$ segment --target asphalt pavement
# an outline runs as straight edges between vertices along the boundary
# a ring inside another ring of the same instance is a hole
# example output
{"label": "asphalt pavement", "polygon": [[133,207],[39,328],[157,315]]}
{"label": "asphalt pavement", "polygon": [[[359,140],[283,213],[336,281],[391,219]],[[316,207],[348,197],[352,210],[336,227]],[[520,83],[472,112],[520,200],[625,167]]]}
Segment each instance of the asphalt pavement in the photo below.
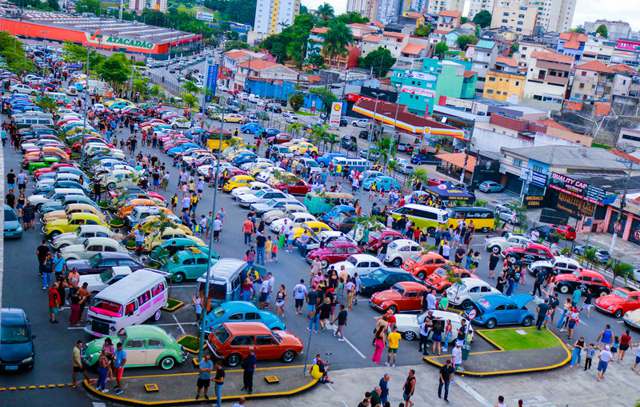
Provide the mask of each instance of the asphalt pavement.
{"label": "asphalt pavement", "polygon": [[[0,376],[0,387],[58,384],[70,382],[71,350],[76,339],[91,340],[81,329],[67,326],[68,309],[62,311],[59,324],[53,325],[48,322],[47,309],[47,296],[40,288],[35,251],[42,238],[38,225],[35,230],[27,231],[21,240],[4,241],[4,254],[3,307],[17,307],[25,309],[31,320],[35,336],[36,358],[35,368],[30,372]],[[289,330],[301,338],[307,345],[305,351],[294,363],[304,363],[305,359],[318,353],[325,354],[333,370],[374,366],[370,359],[372,354],[371,337],[375,318],[380,315],[369,307],[365,299],[361,299],[359,303],[349,315],[349,322],[345,333],[347,340],[340,343],[329,331],[309,336],[305,317],[296,315],[291,301],[287,304],[285,321]],[[218,194],[218,208],[223,207],[227,213],[220,243],[214,244],[214,249],[223,257],[242,257],[246,248],[242,245],[241,224],[247,212],[239,208],[228,194]],[[75,405],[86,405],[92,400],[82,390],[63,389],[26,390],[0,394],[0,402],[8,401],[10,405],[24,404],[32,406],[71,402]],[[291,253],[281,252],[277,263],[269,263],[266,268],[274,274],[277,285],[285,284],[289,293],[301,277],[308,281],[310,267],[297,252]],[[188,306],[173,314],[165,313],[157,324],[176,336],[185,333],[195,332],[194,317]],[[605,324],[610,323],[618,335],[625,328],[620,322],[594,311],[590,318],[585,317],[576,331],[576,337],[584,335],[587,341],[593,341]],[[402,340],[397,362],[398,366],[415,365],[420,359],[416,342],[410,343]],[[478,249],[482,256],[477,274],[482,278],[487,278],[488,255],[484,250],[484,236],[478,234],[473,241],[473,247]],[[171,285],[171,296],[188,301],[195,290],[195,284],[189,282],[179,285]],[[18,171],[21,157],[7,145],[4,150],[5,171],[11,168]],[[208,188],[198,206],[198,215],[208,213],[212,208],[213,190]],[[170,196],[175,191],[177,176],[171,178],[169,189],[165,195]],[[157,369],[135,369],[135,374],[159,373]],[[159,151],[153,151],[168,165],[171,169],[171,161]],[[531,290],[531,278],[527,275],[527,281],[519,291]],[[359,193],[360,202],[367,202],[367,193]],[[178,371],[190,371],[190,366],[181,366]],[[638,335],[634,333],[634,341],[638,341]],[[234,125],[224,125],[233,130]],[[247,142],[251,136],[246,134]]]}

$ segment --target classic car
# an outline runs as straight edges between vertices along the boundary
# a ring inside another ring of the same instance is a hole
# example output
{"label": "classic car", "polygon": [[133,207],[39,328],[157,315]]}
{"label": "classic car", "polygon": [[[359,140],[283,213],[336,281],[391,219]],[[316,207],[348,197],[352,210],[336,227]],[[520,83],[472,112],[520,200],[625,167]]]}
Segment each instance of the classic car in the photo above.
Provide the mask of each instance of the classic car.
{"label": "classic car", "polygon": [[506,258],[511,263],[515,263],[519,261],[523,262],[525,264],[530,264],[538,261],[554,259],[554,255],[550,248],[544,245],[536,243],[529,243],[525,246],[515,246],[507,248],[502,251],[502,256]]}
{"label": "classic car", "polygon": [[558,256],[553,259],[533,262],[528,268],[529,273],[535,276],[542,270],[548,271],[555,275],[560,274],[572,273],[578,271],[582,267],[577,260],[564,256]]}
{"label": "classic car", "polygon": [[316,217],[306,212],[295,212],[287,214],[285,217],[276,220],[271,223],[269,227],[271,231],[275,233],[279,233],[283,227],[287,228],[289,226],[298,227],[308,222],[317,221]]}
{"label": "classic car", "polygon": [[324,247],[312,250],[307,254],[306,259],[308,263],[312,263],[316,259],[320,261],[323,267],[326,268],[329,264],[333,264],[345,260],[350,256],[354,254],[360,253],[359,247],[354,243],[347,241],[341,241],[337,240],[325,245]]}
{"label": "classic car", "polygon": [[330,226],[329,226],[323,222],[317,221],[308,221],[294,228],[294,233],[293,235],[294,239],[298,239],[303,234],[311,235],[316,234],[322,231],[332,230]]}
{"label": "classic car", "polygon": [[128,253],[114,252],[105,252],[96,254],[89,259],[73,260],[69,260],[66,264],[68,269],[70,270],[75,268],[81,275],[86,274],[98,274],[115,266],[124,266],[128,267],[133,271],[144,268],[144,265]]}
{"label": "classic car", "polygon": [[291,197],[284,192],[278,190],[272,189],[262,189],[252,193],[244,194],[237,197],[237,200],[240,206],[244,208],[249,208],[252,204],[257,203],[261,203],[266,202],[271,199],[285,199]]}
{"label": "classic car", "polygon": [[628,326],[637,329],[635,330],[640,330],[640,309],[636,309],[638,310],[630,311],[624,314],[623,318],[623,322]]}
{"label": "classic car", "polygon": [[585,269],[581,269],[577,271],[569,274],[560,274],[554,277],[554,281],[556,285],[555,290],[563,294],[573,293],[578,287],[585,287],[591,290],[595,296],[599,296],[607,294],[611,291],[612,285],[599,273],[595,271]]}
{"label": "classic car", "polygon": [[[397,330],[405,340],[410,341],[419,339],[420,335],[420,327],[424,322],[425,318],[429,315],[434,324],[440,325],[441,330],[444,331],[447,321],[451,321],[452,328],[452,332],[457,332],[462,325],[462,321],[466,319],[458,313],[439,310],[431,310],[420,314],[410,313],[401,313],[395,315],[396,321],[396,326]],[[451,340],[454,341],[458,338],[453,334]]]}
{"label": "classic car", "polygon": [[101,237],[112,238],[116,235],[108,227],[100,225],[82,225],[74,232],[65,233],[54,237],[51,241],[51,245],[56,251],[70,245],[79,244],[87,238],[94,237]]}
{"label": "classic car", "polygon": [[498,253],[503,251],[511,247],[522,247],[528,245],[532,241],[527,237],[523,235],[508,233],[503,236],[492,237],[485,239],[485,247],[488,252],[493,251]]}
{"label": "classic car", "polygon": [[63,259],[68,260],[87,259],[98,253],[107,252],[117,252],[126,253],[128,250],[115,240],[107,237],[92,237],[84,239],[84,241],[78,244],[70,245],[60,249],[60,254]]}
{"label": "classic car", "polygon": [[372,252],[377,253],[380,247],[388,245],[391,242],[398,239],[404,239],[405,237],[402,233],[393,229],[387,228],[383,229],[369,232],[368,241],[365,245],[365,250]]}
{"label": "classic car", "polygon": [[533,296],[529,294],[515,294],[508,296],[500,294],[494,295],[486,295],[474,301],[473,304],[477,311],[475,318],[471,322],[475,324],[485,326],[490,329],[494,328],[499,325],[511,325],[518,324],[526,327],[532,325],[535,316],[527,309],[527,304],[533,300]]}
{"label": "classic car", "polygon": [[101,290],[127,276],[133,272],[128,266],[115,266],[106,269],[100,273],[92,274],[81,274],[78,286],[83,286],[84,283],[87,283],[87,291],[94,295],[101,291]]}
{"label": "classic car", "polygon": [[419,244],[412,240],[408,239],[397,239],[388,244],[384,260],[385,264],[395,267],[400,267],[404,262],[412,257],[422,253],[423,249]]}
{"label": "classic car", "polygon": [[52,211],[42,215],[41,220],[42,223],[47,223],[55,219],[61,219],[68,218],[69,215],[75,213],[89,213],[94,214],[101,218],[105,223],[106,219],[105,216],[101,210],[92,205],[88,204],[69,204],[64,210],[60,210]]}
{"label": "classic car", "polygon": [[[146,325],[135,325],[124,328],[123,335],[109,336],[114,346],[122,341],[123,347],[127,354],[127,362],[124,367],[126,368],[143,367],[153,367],[157,366],[164,370],[171,370],[178,364],[183,363],[186,359],[186,354],[181,345],[177,343],[175,339],[161,328],[156,326]],[[90,367],[97,364],[102,348],[107,337],[103,337],[88,342],[82,356],[84,363]]]}
{"label": "classic car", "polygon": [[397,283],[406,281],[420,283],[420,280],[416,279],[414,276],[399,268],[379,268],[361,277],[360,295],[366,296],[370,296],[376,292],[388,289]]}
{"label": "classic car", "polygon": [[434,289],[438,292],[442,292],[449,288],[452,284],[450,276],[457,278],[463,278],[476,277],[469,270],[450,264],[444,264],[438,268],[423,280],[427,286]]}
{"label": "classic car", "polygon": [[11,207],[5,203],[4,208],[4,230],[3,235],[5,239],[16,238],[21,238],[23,233],[23,228],[21,222],[18,217],[15,210]]}
{"label": "classic car", "polygon": [[[172,255],[167,257],[165,262],[161,265],[161,270],[168,272],[172,281],[179,283],[188,280],[195,280],[203,275],[207,271],[207,267],[209,263],[209,255],[198,247],[190,247],[183,250],[178,251]],[[212,264],[216,263],[217,259],[212,259]]]}
{"label": "classic car", "polygon": [[232,177],[224,184],[223,189],[224,192],[230,192],[234,189],[240,187],[244,187],[249,186],[249,184],[256,180],[252,177],[247,175],[237,175]]}
{"label": "classic car", "polygon": [[73,232],[83,225],[96,225],[107,226],[107,225],[100,216],[90,213],[72,213],[67,218],[59,219],[55,219],[45,224],[42,229],[45,236],[51,238],[64,233]]}
{"label": "classic car", "polygon": [[264,323],[252,322],[227,322],[211,332],[207,338],[216,359],[223,360],[231,367],[239,366],[243,359],[249,355],[250,350],[254,350],[258,361],[269,360],[280,360],[286,363],[292,363],[298,354],[302,352],[304,347],[302,341],[294,335],[286,331],[271,331]]}
{"label": "classic car", "polygon": [[206,332],[210,332],[220,327],[223,323],[250,322],[260,322],[272,330],[286,330],[286,325],[278,316],[271,312],[260,309],[253,302],[239,301],[227,301],[214,308],[206,314],[204,324]]}
{"label": "classic car", "polygon": [[625,313],[639,309],[640,309],[640,291],[635,291],[625,288],[615,288],[610,294],[596,298],[594,304],[596,308],[604,313],[612,315],[616,318],[621,318]]}
{"label": "classic car", "polygon": [[[148,257],[149,260],[162,264],[171,256],[179,251],[191,248],[197,248],[205,253],[208,253],[208,246],[202,246],[193,240],[188,238],[173,238],[165,240],[151,251]],[[219,256],[214,251],[214,257],[219,259]]]}
{"label": "classic car", "polygon": [[193,240],[197,245],[201,246],[205,246],[205,243],[199,238],[178,228],[169,227],[163,230],[157,230],[145,236],[145,242],[144,240],[143,250],[146,252],[150,252],[157,246],[161,244],[165,241],[170,239],[179,238],[187,238]]}
{"label": "classic car", "polygon": [[461,281],[452,285],[446,290],[447,296],[451,305],[458,306],[464,309],[469,308],[476,301],[485,296],[493,294],[501,294],[501,292],[484,281],[476,278],[462,278]]}
{"label": "classic car", "polygon": [[379,311],[385,312],[388,310],[392,310],[394,314],[399,312],[416,311],[422,310],[423,296],[427,289],[425,285],[421,283],[407,281],[405,282],[399,282],[395,284],[389,289],[374,293],[370,298],[370,306]]}
{"label": "classic car", "polygon": [[412,274],[423,280],[436,270],[446,264],[447,260],[436,252],[429,252],[425,253],[418,253],[404,261],[402,268]]}
{"label": "classic car", "polygon": [[335,263],[331,266],[337,270],[339,274],[343,267],[348,274],[352,277],[356,272],[360,276],[364,275],[383,266],[382,262],[377,257],[367,254],[354,254],[349,256],[346,260]]}

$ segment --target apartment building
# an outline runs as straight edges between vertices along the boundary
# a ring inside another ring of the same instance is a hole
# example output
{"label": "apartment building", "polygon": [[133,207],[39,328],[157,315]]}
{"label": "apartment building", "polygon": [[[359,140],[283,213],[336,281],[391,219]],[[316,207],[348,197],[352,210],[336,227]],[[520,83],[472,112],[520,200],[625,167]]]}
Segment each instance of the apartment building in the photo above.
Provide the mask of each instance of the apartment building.
{"label": "apartment building", "polygon": [[632,35],[632,30],[630,24],[624,21],[614,21],[603,19],[599,19],[592,22],[584,22],[584,28],[587,33],[594,33],[601,24],[607,27],[608,35],[608,39],[615,41],[622,38],[628,38]]}
{"label": "apartment building", "polygon": [[588,38],[586,34],[575,32],[570,31],[560,33],[556,49],[559,53],[573,57],[576,61],[580,61],[584,52]]}
{"label": "apartment building", "polygon": [[626,65],[607,65],[599,61],[590,61],[577,66],[575,72],[571,94],[572,99],[582,100],[591,102],[598,101],[610,101],[613,95],[628,96],[632,85],[632,78],[637,75],[637,71]]}
{"label": "apartment building", "polygon": [[460,27],[461,23],[462,12],[458,10],[446,10],[439,13],[436,22],[436,26],[438,31],[447,32],[451,31]]}
{"label": "apartment building", "polygon": [[477,73],[478,79],[476,85],[476,89],[478,92],[482,92],[484,88],[486,73],[495,66],[498,53],[498,49],[497,45],[494,41],[485,39],[480,39],[476,45],[470,47],[472,55],[472,70]]}
{"label": "apartment building", "polygon": [[409,41],[409,35],[389,31],[385,31],[380,34],[372,34],[364,35],[360,43],[361,44],[362,56],[364,56],[380,47],[384,48],[390,51],[391,55],[395,58],[398,58]]}
{"label": "apartment building", "polygon": [[491,70],[486,73],[486,76],[483,91],[483,97],[489,99],[504,102],[517,103],[521,101],[524,95],[524,89],[526,80],[526,76],[524,74],[516,73],[511,73]]}
{"label": "apartment building", "polygon": [[427,14],[437,15],[441,12],[449,10],[456,10],[462,13],[465,4],[465,0],[429,0],[427,8]]}
{"label": "apartment building", "polygon": [[473,19],[478,12],[485,10],[491,13],[493,12],[495,0],[470,0],[468,16],[469,19]]}
{"label": "apartment building", "polygon": [[263,38],[269,35],[278,34],[286,27],[292,24],[295,18],[299,14],[300,8],[300,0],[257,0],[254,24],[254,32],[256,38]]}
{"label": "apartment building", "polygon": [[377,5],[377,10],[376,19],[385,25],[397,22],[400,11],[400,0],[378,0]]}
{"label": "apartment building", "polygon": [[576,8],[576,0],[529,0],[529,3],[537,9],[537,25],[545,31],[556,32],[562,32],[567,31],[571,28]]}
{"label": "apartment building", "polygon": [[525,89],[524,90],[524,97],[530,99],[540,102],[551,104],[556,108],[560,107],[566,96],[573,64],[573,60],[571,57],[559,54],[555,52],[544,50],[546,51],[536,51],[531,54],[531,62],[527,68]]}
{"label": "apartment building", "polygon": [[496,0],[493,11],[492,17],[491,28],[504,28],[514,32],[520,35],[529,35],[533,34],[536,24],[537,10],[537,6],[530,4],[530,0]]}

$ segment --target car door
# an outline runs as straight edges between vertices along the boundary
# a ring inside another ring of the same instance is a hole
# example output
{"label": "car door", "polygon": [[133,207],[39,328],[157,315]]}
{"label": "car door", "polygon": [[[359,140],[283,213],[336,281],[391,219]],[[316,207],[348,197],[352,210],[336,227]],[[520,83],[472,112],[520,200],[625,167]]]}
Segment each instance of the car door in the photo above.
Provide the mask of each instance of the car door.
{"label": "car door", "polygon": [[514,324],[520,323],[519,319],[520,319],[521,310],[514,304],[508,304],[504,305],[504,308],[505,306],[503,323]]}
{"label": "car door", "polygon": [[280,356],[279,345],[275,338],[271,335],[257,335],[255,339],[256,343],[255,347],[256,351],[256,356],[258,360],[269,360],[278,359]]}
{"label": "car door", "polygon": [[237,336],[232,339],[229,346],[229,354],[234,353],[240,354],[243,358],[247,356],[249,351],[250,347],[254,346],[254,335],[240,335],[242,336]]}
{"label": "car door", "polygon": [[481,297],[480,291],[480,287],[478,286],[476,286],[471,288],[467,291],[469,298],[474,301]]}
{"label": "car door", "polygon": [[421,301],[422,297],[417,290],[407,290],[402,300],[403,302],[400,309],[404,311],[409,311],[420,310],[422,306]]}
{"label": "car door", "polygon": [[146,347],[145,356],[146,364],[151,366],[152,365],[157,365],[159,361],[160,356],[165,348],[164,344],[161,340],[153,339],[148,339]]}
{"label": "car door", "polygon": [[640,308],[640,293],[631,293],[628,298],[628,301],[623,305],[623,309],[625,312],[628,311],[634,310]]}
{"label": "car door", "polygon": [[360,275],[368,273],[370,268],[370,262],[366,261],[360,261],[362,262],[358,262],[356,266],[357,271]]}
{"label": "car door", "polygon": [[147,351],[145,347],[145,341],[131,338],[126,340],[123,347],[127,353],[127,366],[133,367],[134,366],[144,366],[148,364],[147,359]]}
{"label": "car door", "polygon": [[366,272],[368,273],[373,271],[374,270],[379,268],[383,266],[382,265],[379,261],[375,261],[371,260],[369,264],[369,267]]}

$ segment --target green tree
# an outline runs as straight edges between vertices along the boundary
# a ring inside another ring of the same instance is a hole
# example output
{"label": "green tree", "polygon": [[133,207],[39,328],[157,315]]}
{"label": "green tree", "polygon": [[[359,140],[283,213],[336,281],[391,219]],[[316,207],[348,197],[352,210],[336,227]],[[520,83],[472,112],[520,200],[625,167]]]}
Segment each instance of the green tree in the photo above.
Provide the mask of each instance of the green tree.
{"label": "green tree", "polygon": [[52,113],[56,111],[57,109],[57,105],[56,101],[52,98],[47,96],[46,96],[38,98],[36,104],[38,106],[45,111]]}
{"label": "green tree", "polygon": [[396,156],[397,152],[394,140],[390,137],[381,137],[375,144],[377,150],[379,154],[378,160],[383,166],[383,168],[387,168],[389,161]]}
{"label": "green tree", "polygon": [[602,24],[598,26],[596,30],[596,34],[597,34],[604,38],[608,38],[608,29],[606,25]]}
{"label": "green tree", "polygon": [[300,92],[296,92],[291,95],[288,100],[289,104],[294,111],[295,112],[299,111],[299,109],[303,106],[304,102],[304,94]]}
{"label": "green tree", "polygon": [[232,40],[225,42],[225,51],[228,51],[234,49],[248,49],[250,48],[249,44],[244,41],[238,40]]}
{"label": "green tree", "polygon": [[333,102],[337,101],[337,97],[330,90],[323,87],[319,87],[315,88],[310,88],[309,92],[319,96],[323,104],[324,109],[327,114],[329,113],[331,106]]}
{"label": "green tree", "polygon": [[623,278],[626,285],[629,278],[633,276],[633,271],[634,269],[632,265],[628,263],[617,261],[619,260],[610,260],[606,267],[611,270],[613,276],[612,284],[615,284],[615,280],[619,277]]}
{"label": "green tree", "polygon": [[329,24],[329,29],[325,36],[323,51],[330,59],[334,58],[339,55],[345,55],[347,52],[347,47],[353,40],[351,29],[341,21],[333,20]]}
{"label": "green tree", "polygon": [[193,81],[187,81],[182,84],[182,88],[185,92],[193,94],[197,94],[201,92],[201,88],[196,85]]}
{"label": "green tree", "polygon": [[75,5],[76,13],[92,13],[97,16],[101,15],[101,7],[100,0],[78,0]]}
{"label": "green tree", "polygon": [[124,54],[116,53],[105,59],[97,68],[97,72],[101,79],[111,84],[114,89],[122,90],[124,84],[128,82],[131,74],[131,68],[129,62]]}
{"label": "green tree", "polygon": [[422,185],[426,185],[427,184],[429,179],[428,172],[425,168],[423,168],[417,167],[408,179],[407,182],[408,182],[410,187],[417,186],[418,183]]}
{"label": "green tree", "polygon": [[461,21],[460,19],[461,24],[465,24],[470,21],[469,20],[468,18],[463,16],[462,18],[461,16]]}
{"label": "green tree", "polygon": [[190,93],[184,92],[181,95],[183,102],[185,106],[192,110],[198,107],[199,103],[198,102],[198,98],[194,95]]}
{"label": "green tree", "polygon": [[6,32],[0,32],[0,55],[4,60],[7,65],[8,70],[19,75],[21,75],[34,70],[33,60],[27,58],[21,42],[11,35]]}
{"label": "green tree", "polygon": [[310,139],[312,143],[318,146],[322,146],[324,150],[324,144],[327,137],[328,131],[328,125],[314,125],[311,130]]}
{"label": "green tree", "polygon": [[476,35],[461,35],[456,39],[456,43],[461,50],[466,50],[469,45],[473,45],[477,43],[478,41],[477,37],[474,36]]}
{"label": "green tree", "polygon": [[47,0],[47,4],[50,9],[54,11],[59,11],[60,9],[59,4],[57,0]]}
{"label": "green tree", "polygon": [[430,34],[432,30],[432,25],[430,24],[424,25],[422,24],[417,27],[414,32],[414,35],[420,37],[428,37]]}
{"label": "green tree", "polygon": [[382,78],[386,76],[391,67],[395,64],[396,60],[388,49],[379,46],[376,50],[370,52],[363,58],[361,60],[359,65],[364,68],[371,69],[377,77]]}
{"label": "green tree", "polygon": [[510,56],[511,56],[518,52],[519,48],[519,44],[515,42],[511,44],[510,51]]}
{"label": "green tree", "polygon": [[334,9],[330,4],[326,3],[324,3],[318,7],[316,12],[319,17],[325,22],[333,18],[334,18]]}
{"label": "green tree", "polygon": [[324,136],[323,141],[326,147],[326,144],[330,145],[329,146],[329,152],[333,152],[334,145],[338,143],[339,139],[337,134],[331,132],[327,132]]}
{"label": "green tree", "polygon": [[346,24],[359,23],[365,23],[369,22],[369,18],[363,17],[360,13],[356,12],[347,12],[336,17],[336,19],[340,20]]}
{"label": "green tree", "polygon": [[293,134],[293,135],[297,135],[304,129],[304,125],[302,123],[298,122],[296,122],[289,124],[287,127],[287,131]]}
{"label": "green tree", "polygon": [[320,69],[324,67],[324,59],[322,55],[317,53],[311,55],[307,60],[308,63],[313,66]]}
{"label": "green tree", "polygon": [[441,41],[436,44],[434,52],[434,55],[438,57],[439,59],[443,59],[445,54],[449,49],[449,48],[446,43],[447,42]]}
{"label": "green tree", "polygon": [[485,28],[490,26],[491,24],[492,16],[490,12],[486,10],[483,10],[479,12],[473,17],[473,23],[474,23],[482,28]]}

